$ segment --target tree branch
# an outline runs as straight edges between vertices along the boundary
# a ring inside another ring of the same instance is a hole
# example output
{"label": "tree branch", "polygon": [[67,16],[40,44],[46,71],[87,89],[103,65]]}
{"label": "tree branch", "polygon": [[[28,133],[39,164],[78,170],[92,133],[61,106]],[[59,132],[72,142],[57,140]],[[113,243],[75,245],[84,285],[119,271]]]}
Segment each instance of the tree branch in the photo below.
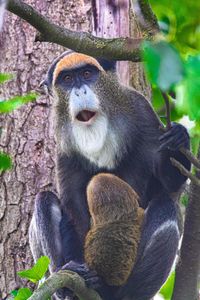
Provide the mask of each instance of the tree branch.
{"label": "tree branch", "polygon": [[58,289],[66,287],[73,291],[74,293],[79,299],[84,300],[102,300],[101,298],[96,291],[93,290],[86,287],[84,279],[83,279],[77,274],[73,272],[69,271],[61,271],[52,274],[38,289],[37,289],[29,299],[32,300],[48,300]]}
{"label": "tree branch", "polygon": [[99,38],[92,35],[86,32],[76,32],[54,24],[32,7],[20,0],[9,0],[8,2],[7,9],[11,12],[17,15],[26,21],[34,27],[39,32],[36,36],[36,41],[45,42],[52,42],[63,46],[71,49],[75,51],[80,52],[91,55],[91,56],[100,57],[117,60],[127,60],[137,62],[141,60],[140,53],[140,49],[141,43],[144,39],[133,39],[128,37],[124,38],[117,38],[109,39]]}
{"label": "tree branch", "polygon": [[166,107],[166,116],[167,124],[166,128],[168,131],[171,127],[171,123],[170,110],[170,106],[169,99],[167,93],[161,91],[161,93],[164,99]]}
{"label": "tree branch", "polygon": [[197,158],[187,149],[182,147],[180,150],[193,165],[198,169],[200,169],[200,160],[197,159],[199,158]]}
{"label": "tree branch", "polygon": [[148,36],[154,36],[158,33],[160,32],[159,27],[156,16],[155,15],[152,10],[152,9],[148,0],[133,0],[133,5],[135,9],[136,13],[136,16],[142,28],[144,29]]}
{"label": "tree branch", "polygon": [[[200,221],[199,223],[200,215],[200,171],[196,171],[195,176],[196,180],[191,180],[189,198],[189,202],[187,207],[184,228],[184,233],[182,243],[180,256],[180,260],[177,266],[176,271],[175,284],[173,293],[172,300],[195,300],[199,299],[199,281],[200,259]],[[198,157],[196,158],[200,159],[200,146],[199,144]]]}

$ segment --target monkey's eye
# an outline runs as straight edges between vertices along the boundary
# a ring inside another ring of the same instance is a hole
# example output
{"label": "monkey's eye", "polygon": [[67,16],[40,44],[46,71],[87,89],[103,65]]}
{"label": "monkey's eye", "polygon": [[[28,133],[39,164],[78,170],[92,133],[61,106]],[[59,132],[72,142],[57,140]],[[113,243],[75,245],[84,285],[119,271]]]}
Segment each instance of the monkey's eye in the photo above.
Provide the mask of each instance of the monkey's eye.
{"label": "monkey's eye", "polygon": [[91,78],[92,74],[92,71],[88,70],[85,70],[83,73],[84,80],[85,78],[86,80]]}
{"label": "monkey's eye", "polygon": [[72,83],[73,79],[73,77],[69,74],[68,74],[64,76],[64,81],[68,84]]}

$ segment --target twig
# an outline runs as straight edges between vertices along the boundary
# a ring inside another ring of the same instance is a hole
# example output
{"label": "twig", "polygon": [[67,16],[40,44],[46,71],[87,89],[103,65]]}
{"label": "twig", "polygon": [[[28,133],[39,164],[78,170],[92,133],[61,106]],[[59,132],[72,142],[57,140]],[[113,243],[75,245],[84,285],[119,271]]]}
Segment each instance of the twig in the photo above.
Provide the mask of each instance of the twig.
{"label": "twig", "polygon": [[171,127],[171,123],[170,110],[170,105],[168,95],[164,92],[161,91],[161,93],[164,99],[166,107],[166,116],[167,124],[166,128],[168,131]]}
{"label": "twig", "polygon": [[71,49],[75,51],[84,53],[92,56],[108,58],[116,60],[128,60],[132,61],[137,62],[141,60],[140,53],[140,49],[141,43],[144,39],[133,39],[128,37],[124,38],[117,38],[109,39],[99,38],[92,35],[86,32],[76,32],[54,24],[32,7],[20,0],[9,0],[8,3],[7,9],[11,12],[17,15],[21,18],[25,20],[35,28],[39,31],[35,40],[42,42],[52,42],[63,46]]}
{"label": "twig", "polygon": [[[187,149],[182,147],[180,150],[193,165],[198,169],[200,169],[200,161]],[[167,123],[166,130],[170,129],[171,125],[170,108],[170,104],[168,96],[165,92],[161,92],[165,102],[166,108],[166,117]]]}
{"label": "twig", "polygon": [[86,287],[84,280],[77,274],[73,272],[69,271],[60,271],[52,274],[38,289],[37,289],[29,299],[30,300],[48,300],[58,289],[66,287],[73,291],[74,293],[79,299],[84,300],[102,300],[101,298],[96,291],[93,290]]}
{"label": "twig", "polygon": [[198,169],[200,169],[200,161],[187,149],[182,147],[180,150],[193,165]]}
{"label": "twig", "polygon": [[170,159],[172,163],[172,165],[173,165],[178,168],[182,175],[186,176],[187,177],[195,184],[199,186],[200,186],[200,180],[194,175],[189,171],[179,162],[175,159],[174,158],[170,158]]}

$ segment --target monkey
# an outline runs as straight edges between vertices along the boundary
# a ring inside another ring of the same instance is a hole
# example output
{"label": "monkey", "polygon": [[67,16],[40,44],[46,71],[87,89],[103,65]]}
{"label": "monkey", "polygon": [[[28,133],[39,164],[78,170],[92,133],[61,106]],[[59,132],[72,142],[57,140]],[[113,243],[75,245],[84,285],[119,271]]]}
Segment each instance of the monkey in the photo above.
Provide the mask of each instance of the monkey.
{"label": "monkey", "polygon": [[92,219],[92,226],[86,236],[84,248],[84,253],[85,261],[90,268],[95,270],[105,281],[109,285],[119,286],[125,284],[132,270],[136,257],[144,214],[144,210],[138,206],[138,201],[139,197],[129,185],[119,178],[111,174],[101,173],[92,178],[87,187],[87,199],[89,211]]}
{"label": "monkey", "polygon": [[[50,192],[42,192],[37,195],[32,220],[30,226],[30,246],[35,260],[39,254],[48,255],[51,260],[50,273],[60,269],[68,269],[76,272],[84,278],[87,286],[98,291],[103,300],[148,300],[154,296],[166,279],[176,256],[180,235],[180,230],[178,226],[178,199],[187,178],[180,173],[178,169],[171,164],[171,156],[190,170],[190,162],[180,151],[180,147],[190,148],[190,140],[186,128],[180,124],[174,123],[167,131],[163,131],[163,125],[153,109],[150,102],[140,93],[134,89],[120,84],[117,77],[115,61],[92,57],[85,54],[68,51],[60,55],[50,66],[43,84],[47,89],[52,98],[52,122],[54,126],[57,154],[56,162],[57,188],[58,196]],[[126,283],[121,286],[109,286],[92,270],[86,264],[84,258],[84,246],[85,238],[90,228],[90,216],[88,208],[86,193],[87,186],[92,177],[100,173],[111,173],[126,182],[139,195],[139,206],[145,210],[145,214],[135,263]],[[73,299],[73,295],[67,290],[59,299]]]}

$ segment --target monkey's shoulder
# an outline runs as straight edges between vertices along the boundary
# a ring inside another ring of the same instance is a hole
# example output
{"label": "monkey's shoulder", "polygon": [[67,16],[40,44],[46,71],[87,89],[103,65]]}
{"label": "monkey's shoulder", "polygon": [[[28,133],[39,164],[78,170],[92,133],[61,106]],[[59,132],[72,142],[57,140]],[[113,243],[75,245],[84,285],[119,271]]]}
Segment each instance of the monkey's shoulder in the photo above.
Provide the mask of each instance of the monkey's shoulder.
{"label": "monkey's shoulder", "polygon": [[134,112],[134,115],[137,119],[146,120],[148,121],[150,126],[154,126],[159,129],[160,126],[162,126],[162,124],[158,116],[154,110],[151,103],[143,94],[136,90],[130,87],[127,87],[123,89],[126,96],[129,100],[130,101],[129,104]]}

